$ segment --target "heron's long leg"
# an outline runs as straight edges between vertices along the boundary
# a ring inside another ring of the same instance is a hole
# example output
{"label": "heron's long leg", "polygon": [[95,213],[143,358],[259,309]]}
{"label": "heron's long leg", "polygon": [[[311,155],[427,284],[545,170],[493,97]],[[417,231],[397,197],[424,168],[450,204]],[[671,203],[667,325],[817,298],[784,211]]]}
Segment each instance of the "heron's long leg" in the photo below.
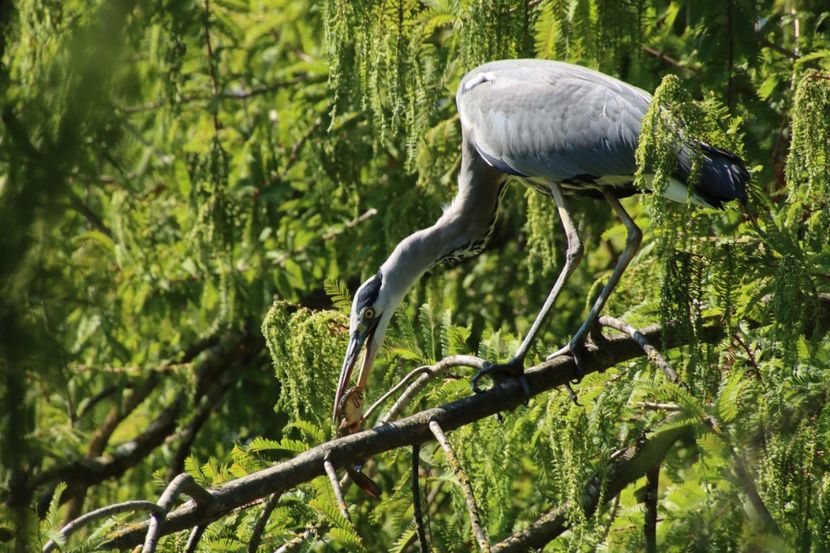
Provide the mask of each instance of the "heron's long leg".
{"label": "heron's long leg", "polygon": [[[550,186],[551,193],[555,201],[566,236],[567,246],[565,264],[539,313],[517,351],[508,363],[497,365],[491,365],[477,372],[472,381],[473,391],[479,392],[477,384],[479,379],[483,376],[498,373],[507,373],[523,379],[523,362],[529,349],[566,282],[580,261],[583,253],[583,246],[575,225],[570,215],[564,195],[559,185],[552,182]],[[526,380],[521,381],[526,394],[528,393]]]}
{"label": "heron's long leg", "polygon": [[551,184],[550,189],[557,207],[566,236],[567,246],[564,266],[556,280],[545,302],[532,325],[514,356],[515,359],[523,360],[526,356],[531,345],[548,315],[566,282],[582,258],[583,252],[583,246],[575,224],[570,215],[564,195],[558,184]]}
{"label": "heron's long leg", "polygon": [[623,273],[634,257],[641,243],[642,237],[642,232],[628,214],[615,196],[606,189],[600,187],[600,190],[613,209],[623,222],[627,229],[627,234],[625,247],[608,281],[603,288],[594,303],[587,318],[574,335],[566,348],[548,357],[552,358],[569,350],[579,366],[580,361],[577,352],[584,343],[587,336],[597,319],[608,298],[618,283]]}

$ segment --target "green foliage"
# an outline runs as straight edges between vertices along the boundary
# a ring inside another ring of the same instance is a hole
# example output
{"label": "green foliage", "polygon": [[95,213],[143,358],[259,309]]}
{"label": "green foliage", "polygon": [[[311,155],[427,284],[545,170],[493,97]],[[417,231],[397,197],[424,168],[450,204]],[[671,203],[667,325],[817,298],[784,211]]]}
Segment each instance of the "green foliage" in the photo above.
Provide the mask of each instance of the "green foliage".
{"label": "green foliage", "polygon": [[[339,359],[345,347],[348,330],[348,322],[342,314],[332,311],[312,312],[306,309],[301,309],[289,314],[287,309],[291,306],[284,302],[275,302],[264,318],[262,330],[266,340],[277,379],[282,385],[282,391],[276,408],[287,411],[295,421],[309,421],[319,426],[326,426],[330,418],[330,406],[318,399],[319,390],[332,390],[336,388],[339,374]],[[294,329],[288,334],[285,329]]]}
{"label": "green foliage", "polygon": [[[294,456],[332,437],[331,402],[345,345],[351,287],[376,270],[398,239],[434,221],[454,193],[461,136],[453,98],[460,77],[480,62],[503,57],[538,57],[584,63],[656,92],[638,150],[641,186],[660,191],[673,171],[681,135],[741,153],[753,173],[747,206],[715,211],[672,204],[651,193],[624,203],[646,235],[643,246],[606,309],[637,327],[661,321],[691,345],[663,352],[690,389],[674,386],[641,358],[590,376],[577,386],[581,407],[559,391],[534,397],[526,407],[458,429],[449,436],[474,486],[486,531],[494,542],[528,526],[544,513],[564,504],[571,532],[546,546],[547,551],[644,551],[639,481],[590,516],[578,507],[587,480],[605,481],[613,452],[667,429],[691,426],[693,436],[672,446],[661,466],[657,544],[660,551],[830,551],[830,410],[830,353],[820,295],[830,293],[830,45],[827,8],[821,1],[677,0],[438,0],[362,1],[118,0],[24,1],[0,4],[0,395],[0,551],[42,546],[70,516],[121,500],[157,498],[172,473],[185,469],[204,486],[219,485]],[[512,182],[502,203],[493,251],[419,282],[395,317],[368,386],[370,402],[412,369],[458,352],[503,361],[516,349],[562,264],[564,236],[549,200]],[[346,491],[353,525],[343,519],[325,477],[282,494],[266,524],[259,551],[272,551],[308,530],[302,550],[409,551],[414,535],[408,448],[372,458],[365,469],[384,491],[374,503],[353,486]],[[625,230],[600,201],[572,201],[586,250],[528,363],[568,342],[624,245]],[[435,443],[421,447],[422,493],[434,550],[469,551],[473,542],[461,491]],[[199,546],[202,551],[245,551],[264,507],[254,505],[210,524]],[[409,412],[469,395],[468,370],[436,378],[409,408]],[[159,428],[150,447],[103,481],[76,479],[71,469],[122,456]],[[72,536],[64,551],[92,551],[116,528],[141,518],[125,514]],[[779,529],[780,538],[760,526],[735,467],[740,458]],[[710,323],[724,326],[725,339],[710,345],[700,334]],[[160,551],[183,550],[186,534],[163,538]]]}

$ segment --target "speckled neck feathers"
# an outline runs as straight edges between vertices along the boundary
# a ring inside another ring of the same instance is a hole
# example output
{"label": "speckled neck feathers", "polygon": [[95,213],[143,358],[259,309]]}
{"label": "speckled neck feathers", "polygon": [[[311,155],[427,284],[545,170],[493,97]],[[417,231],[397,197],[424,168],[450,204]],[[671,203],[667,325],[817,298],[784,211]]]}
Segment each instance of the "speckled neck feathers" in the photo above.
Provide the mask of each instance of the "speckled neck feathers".
{"label": "speckled neck feathers", "polygon": [[422,275],[437,264],[446,261],[457,261],[478,253],[484,248],[494,229],[500,195],[503,189],[505,175],[486,163],[466,140],[462,145],[462,160],[458,178],[458,193],[433,226],[418,231],[407,237],[399,243],[380,269],[385,285],[391,287],[390,291],[398,302]]}

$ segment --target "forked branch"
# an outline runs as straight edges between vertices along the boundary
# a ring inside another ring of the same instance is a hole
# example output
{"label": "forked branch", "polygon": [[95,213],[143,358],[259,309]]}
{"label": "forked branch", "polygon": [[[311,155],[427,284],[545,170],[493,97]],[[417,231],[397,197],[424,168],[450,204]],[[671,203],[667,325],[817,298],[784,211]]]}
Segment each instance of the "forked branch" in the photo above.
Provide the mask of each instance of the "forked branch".
{"label": "forked branch", "polygon": [[[281,493],[325,473],[324,461],[328,459],[334,466],[345,466],[359,462],[377,454],[434,439],[428,423],[434,420],[446,432],[503,411],[513,409],[521,405],[525,398],[519,383],[508,381],[483,393],[464,398],[442,406],[425,410],[400,420],[388,422],[377,427],[327,442],[298,455],[292,459],[232,481],[211,490],[213,502],[206,506],[198,506],[193,502],[188,502],[167,515],[159,535],[181,531],[216,519],[234,510],[275,493]],[[584,368],[586,372],[601,371],[620,363],[643,355],[641,345],[630,336],[610,336],[600,349],[584,354]],[[576,368],[571,357],[562,356],[527,369],[527,380],[531,396],[562,386],[576,376]],[[107,543],[109,547],[128,548],[139,544],[147,531],[148,523],[127,527]],[[654,326],[638,331],[645,340],[656,348],[674,347],[686,342],[673,337],[669,343],[662,344],[660,327]],[[724,338],[724,330],[717,320],[709,319],[696,339],[705,342],[716,342]],[[617,467],[622,473],[620,486],[633,467],[626,465]],[[643,454],[637,449],[630,454],[640,459]],[[602,497],[613,497],[610,492]],[[426,376],[422,374],[415,382]]]}
{"label": "forked branch", "polygon": [[429,423],[429,428],[443,449],[447,462],[461,485],[468,511],[472,531],[478,543],[480,550],[486,553],[490,553],[490,547],[489,542],[481,526],[480,517],[470,481],[462,467],[447,437],[436,420]]}

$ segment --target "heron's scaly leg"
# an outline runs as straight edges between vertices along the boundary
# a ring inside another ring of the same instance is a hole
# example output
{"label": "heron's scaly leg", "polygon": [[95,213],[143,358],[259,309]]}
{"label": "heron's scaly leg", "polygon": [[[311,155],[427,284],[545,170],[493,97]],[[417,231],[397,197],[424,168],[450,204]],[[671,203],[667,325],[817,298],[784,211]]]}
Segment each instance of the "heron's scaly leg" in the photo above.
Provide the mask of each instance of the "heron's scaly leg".
{"label": "heron's scaly leg", "polygon": [[525,394],[529,395],[527,382],[524,377],[523,363],[529,349],[566,282],[580,261],[583,253],[583,246],[575,225],[570,215],[564,195],[559,185],[552,182],[550,188],[566,235],[567,247],[564,266],[556,280],[545,302],[527,334],[511,360],[503,364],[491,365],[477,372],[472,381],[473,390],[479,393],[478,382],[481,377],[501,373],[520,378]]}
{"label": "heron's scaly leg", "polygon": [[633,259],[642,241],[642,232],[628,214],[615,196],[605,188],[598,188],[627,228],[627,234],[625,247],[608,281],[603,288],[594,303],[587,318],[574,335],[567,346],[549,356],[549,359],[568,352],[572,354],[580,372],[582,372],[582,363],[579,353],[589,333],[595,324],[608,298],[618,283],[623,273]]}

